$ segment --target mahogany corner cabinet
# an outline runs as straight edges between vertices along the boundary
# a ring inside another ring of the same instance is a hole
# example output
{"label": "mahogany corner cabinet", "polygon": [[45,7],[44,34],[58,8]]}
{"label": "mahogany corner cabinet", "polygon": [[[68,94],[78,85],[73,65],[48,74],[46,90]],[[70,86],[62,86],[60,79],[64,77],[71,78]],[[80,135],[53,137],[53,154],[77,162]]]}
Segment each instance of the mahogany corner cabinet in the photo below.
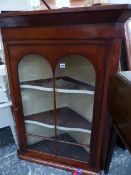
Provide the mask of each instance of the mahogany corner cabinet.
{"label": "mahogany corner cabinet", "polygon": [[73,171],[77,168],[81,168],[86,175],[96,174],[106,168],[106,162],[108,155],[109,145],[111,134],[111,117],[108,110],[108,97],[110,86],[110,82],[113,74],[117,72],[120,64],[121,47],[124,36],[124,24],[131,15],[131,5],[106,5],[90,7],[51,10],[27,12],[18,12],[4,13],[0,15],[0,24],[8,73],[14,113],[19,144],[18,156],[22,159],[29,160],[40,163]]}

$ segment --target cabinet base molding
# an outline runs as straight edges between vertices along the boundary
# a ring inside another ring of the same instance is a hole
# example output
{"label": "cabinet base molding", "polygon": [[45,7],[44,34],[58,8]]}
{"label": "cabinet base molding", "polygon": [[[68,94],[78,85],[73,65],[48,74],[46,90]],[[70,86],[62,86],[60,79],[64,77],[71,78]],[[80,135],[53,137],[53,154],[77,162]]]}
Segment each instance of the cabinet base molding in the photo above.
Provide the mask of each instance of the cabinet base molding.
{"label": "cabinet base molding", "polygon": [[[48,161],[45,157],[45,160],[37,154],[34,157],[33,151],[28,151],[24,152],[22,151],[18,151],[17,153],[19,158],[23,160],[30,161],[35,162],[33,163],[38,163],[46,166],[50,166],[55,168],[59,168],[67,171],[71,171],[73,173],[75,170],[76,172],[76,166],[72,166],[68,165],[66,167],[65,163],[61,164],[63,163],[59,163],[59,160],[57,163],[57,159],[55,162],[50,160]],[[90,164],[89,166],[86,165],[88,170],[82,169],[81,169],[83,173],[83,175],[98,175],[99,170],[98,172],[98,169],[95,173],[94,171],[94,167],[93,170],[90,168]],[[51,156],[54,157],[56,156]]]}

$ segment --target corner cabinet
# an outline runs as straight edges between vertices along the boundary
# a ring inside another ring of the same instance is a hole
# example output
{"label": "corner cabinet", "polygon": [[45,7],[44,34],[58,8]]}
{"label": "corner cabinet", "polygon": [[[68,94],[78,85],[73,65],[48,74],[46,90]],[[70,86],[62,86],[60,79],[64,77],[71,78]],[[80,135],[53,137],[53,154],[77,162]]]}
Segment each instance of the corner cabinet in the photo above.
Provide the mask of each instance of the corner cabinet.
{"label": "corner cabinet", "polygon": [[118,69],[121,45],[124,35],[124,22],[131,16],[131,6],[127,5],[111,5],[107,6],[93,7],[71,9],[49,10],[45,11],[4,13],[0,15],[0,25],[2,28],[2,34],[5,52],[12,98],[14,114],[19,144],[18,154],[20,158],[74,171],[77,168],[81,168],[85,174],[90,174],[97,173],[106,168],[106,162],[108,155],[108,147],[111,135],[111,118],[108,111],[108,105],[107,101],[111,77]]}

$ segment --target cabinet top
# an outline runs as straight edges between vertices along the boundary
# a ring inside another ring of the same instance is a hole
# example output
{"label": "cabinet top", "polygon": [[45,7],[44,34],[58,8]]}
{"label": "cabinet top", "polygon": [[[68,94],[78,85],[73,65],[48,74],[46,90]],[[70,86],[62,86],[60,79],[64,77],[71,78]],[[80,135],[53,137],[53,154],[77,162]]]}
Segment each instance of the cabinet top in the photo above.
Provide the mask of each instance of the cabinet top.
{"label": "cabinet top", "polygon": [[0,14],[0,27],[3,28],[17,27],[44,26],[64,25],[83,24],[107,23],[112,23],[119,22],[123,23],[131,17],[131,4],[121,4],[117,5],[104,5],[88,7],[74,8],[70,8],[54,9],[50,10],[30,11],[8,12]]}

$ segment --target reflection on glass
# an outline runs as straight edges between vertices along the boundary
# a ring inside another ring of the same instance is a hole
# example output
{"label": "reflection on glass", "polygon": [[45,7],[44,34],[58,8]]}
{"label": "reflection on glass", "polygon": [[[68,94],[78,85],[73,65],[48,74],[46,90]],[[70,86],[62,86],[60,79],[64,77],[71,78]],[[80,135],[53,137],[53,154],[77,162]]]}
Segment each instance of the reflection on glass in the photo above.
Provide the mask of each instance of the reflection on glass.
{"label": "reflection on glass", "polygon": [[[21,89],[22,102],[23,106],[23,111],[25,120],[26,134],[28,135],[27,140],[28,145],[32,146],[32,149],[39,147],[40,150],[40,144],[43,148],[43,145],[45,141],[44,137],[51,138],[55,138],[55,129],[54,114],[53,109],[54,111],[53,96],[53,88],[52,71],[50,66],[46,59],[38,55],[34,54],[30,54],[23,57],[20,63],[18,68],[20,85]],[[35,137],[37,136],[44,136],[42,137]],[[49,143],[45,143],[46,146]],[[35,135],[33,136],[28,136],[30,135]]]}
{"label": "reflection on glass", "polygon": [[[63,58],[59,61],[56,68],[55,76],[55,81],[56,103],[56,107],[57,135],[57,140],[60,140],[65,141],[71,143],[83,145],[90,145],[91,129],[92,125],[93,111],[94,100],[95,86],[95,71],[93,66],[90,61],[86,58],[82,56],[78,55],[71,55]],[[58,134],[61,130],[63,132],[62,137]],[[85,151],[89,152],[89,148]],[[63,133],[64,135],[66,137],[63,137]],[[66,146],[64,148],[66,151]],[[79,159],[77,158],[77,160],[81,160]],[[59,153],[59,148],[58,151]]]}
{"label": "reflection on glass", "polygon": [[89,152],[88,154],[89,149],[88,147],[73,145],[74,144],[70,144],[59,142],[57,142],[58,153],[57,151],[58,156],[62,157],[66,157],[67,158],[76,160],[84,162],[88,162],[89,158]]}
{"label": "reflection on glass", "polygon": [[[46,138],[44,138],[36,136],[29,136],[28,134],[27,139],[29,142],[30,140],[30,144],[28,144],[28,148],[31,149],[35,150],[35,151],[44,153],[51,154],[55,155],[56,154],[56,150],[55,147],[56,149],[56,144],[55,140]],[[32,141],[32,145],[31,143]]]}

